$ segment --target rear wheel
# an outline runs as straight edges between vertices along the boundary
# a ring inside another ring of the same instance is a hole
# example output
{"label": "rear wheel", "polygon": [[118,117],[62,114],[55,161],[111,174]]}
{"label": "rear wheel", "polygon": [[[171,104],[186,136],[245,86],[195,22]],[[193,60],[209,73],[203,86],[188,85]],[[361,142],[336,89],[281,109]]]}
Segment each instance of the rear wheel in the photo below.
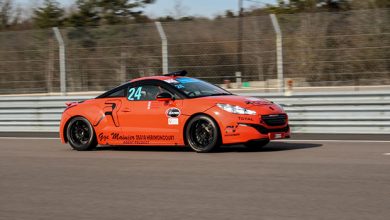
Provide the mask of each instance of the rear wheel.
{"label": "rear wheel", "polygon": [[207,116],[203,115],[198,115],[191,119],[186,128],[186,138],[189,145],[193,150],[200,153],[204,153],[212,151],[220,145],[220,136],[218,126],[215,121],[211,118]]}
{"label": "rear wheel", "polygon": [[263,140],[258,140],[250,141],[244,144],[248,149],[253,150],[258,150],[262,148],[270,142],[270,140],[269,139],[265,139]]}
{"label": "rear wheel", "polygon": [[67,127],[67,138],[69,142],[73,149],[80,151],[84,151],[93,149],[97,146],[97,142],[95,133],[93,128],[89,121],[83,117],[76,117],[72,119],[71,120]]}

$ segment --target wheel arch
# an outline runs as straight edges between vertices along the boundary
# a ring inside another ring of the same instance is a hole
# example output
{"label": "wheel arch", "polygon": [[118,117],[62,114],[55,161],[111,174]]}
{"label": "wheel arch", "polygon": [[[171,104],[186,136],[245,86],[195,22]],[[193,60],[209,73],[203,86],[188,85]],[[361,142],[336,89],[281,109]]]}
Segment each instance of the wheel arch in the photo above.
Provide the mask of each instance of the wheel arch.
{"label": "wheel arch", "polygon": [[96,134],[95,129],[93,125],[90,120],[86,117],[82,115],[74,115],[68,119],[65,123],[62,131],[65,144],[66,143],[68,143],[67,132],[67,128],[69,124],[72,119],[78,117],[82,117],[86,119],[91,125],[94,133]]}
{"label": "wheel arch", "polygon": [[189,122],[195,117],[201,115],[209,117],[210,119],[214,121],[217,127],[218,135],[218,141],[221,145],[222,143],[222,132],[220,126],[218,122],[215,118],[208,114],[203,112],[197,112],[199,113],[192,114],[186,121],[184,126],[183,127],[183,131],[182,131],[184,143],[186,145],[188,145],[187,137],[186,136],[186,132]]}

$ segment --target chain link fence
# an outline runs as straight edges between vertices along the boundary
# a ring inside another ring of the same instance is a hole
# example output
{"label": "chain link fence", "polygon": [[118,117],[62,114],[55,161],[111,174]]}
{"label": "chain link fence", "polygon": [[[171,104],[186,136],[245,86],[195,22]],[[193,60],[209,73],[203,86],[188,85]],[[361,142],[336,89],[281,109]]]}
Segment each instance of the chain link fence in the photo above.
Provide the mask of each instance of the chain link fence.
{"label": "chain link fence", "polygon": [[[287,14],[276,15],[282,30],[284,79],[294,79],[294,86],[345,86],[390,85],[390,9],[351,11],[336,13]],[[241,72],[242,86],[253,88],[277,88],[277,60],[276,35],[269,16],[243,18],[242,29],[238,28],[241,21],[237,18],[161,23],[168,40],[168,71],[186,69],[193,76],[215,83],[222,84],[228,80],[235,82],[237,72]],[[131,79],[144,76],[160,75],[163,71],[162,60],[162,41],[154,23],[113,26],[65,28],[60,30],[65,43],[66,84],[68,92],[103,91]],[[60,68],[58,42],[52,29],[15,32],[0,32],[0,94],[47,93],[60,92]]]}

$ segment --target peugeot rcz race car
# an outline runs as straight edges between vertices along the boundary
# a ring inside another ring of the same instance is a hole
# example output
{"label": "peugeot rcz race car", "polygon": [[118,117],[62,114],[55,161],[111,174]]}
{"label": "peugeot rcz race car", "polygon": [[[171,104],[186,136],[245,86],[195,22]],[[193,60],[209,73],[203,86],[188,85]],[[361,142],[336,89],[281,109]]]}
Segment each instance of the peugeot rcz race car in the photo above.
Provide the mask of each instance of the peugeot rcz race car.
{"label": "peugeot rcz race car", "polygon": [[290,138],[290,132],[287,115],[281,106],[270,101],[262,99],[235,95],[219,87],[198,79],[185,77],[187,71],[179,71],[160,76],[156,76],[134,79],[111,90],[93,99],[80,102],[67,103],[67,108],[63,113],[60,125],[60,136],[63,143],[68,143],[76,150],[89,150],[94,148],[98,145],[131,145],[154,146],[190,146],[195,152],[209,152],[221,145],[236,144],[243,144],[250,148],[259,148],[267,144],[270,140],[275,139]]}

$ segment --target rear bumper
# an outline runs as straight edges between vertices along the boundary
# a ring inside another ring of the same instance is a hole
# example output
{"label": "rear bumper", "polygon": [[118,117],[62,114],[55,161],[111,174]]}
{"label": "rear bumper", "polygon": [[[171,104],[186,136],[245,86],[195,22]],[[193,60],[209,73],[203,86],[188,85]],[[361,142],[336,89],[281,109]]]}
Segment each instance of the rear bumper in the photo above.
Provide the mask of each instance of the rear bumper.
{"label": "rear bumper", "polygon": [[70,116],[65,112],[63,112],[60,123],[59,132],[60,139],[63,144],[67,143],[65,132],[66,122],[69,120]]}

